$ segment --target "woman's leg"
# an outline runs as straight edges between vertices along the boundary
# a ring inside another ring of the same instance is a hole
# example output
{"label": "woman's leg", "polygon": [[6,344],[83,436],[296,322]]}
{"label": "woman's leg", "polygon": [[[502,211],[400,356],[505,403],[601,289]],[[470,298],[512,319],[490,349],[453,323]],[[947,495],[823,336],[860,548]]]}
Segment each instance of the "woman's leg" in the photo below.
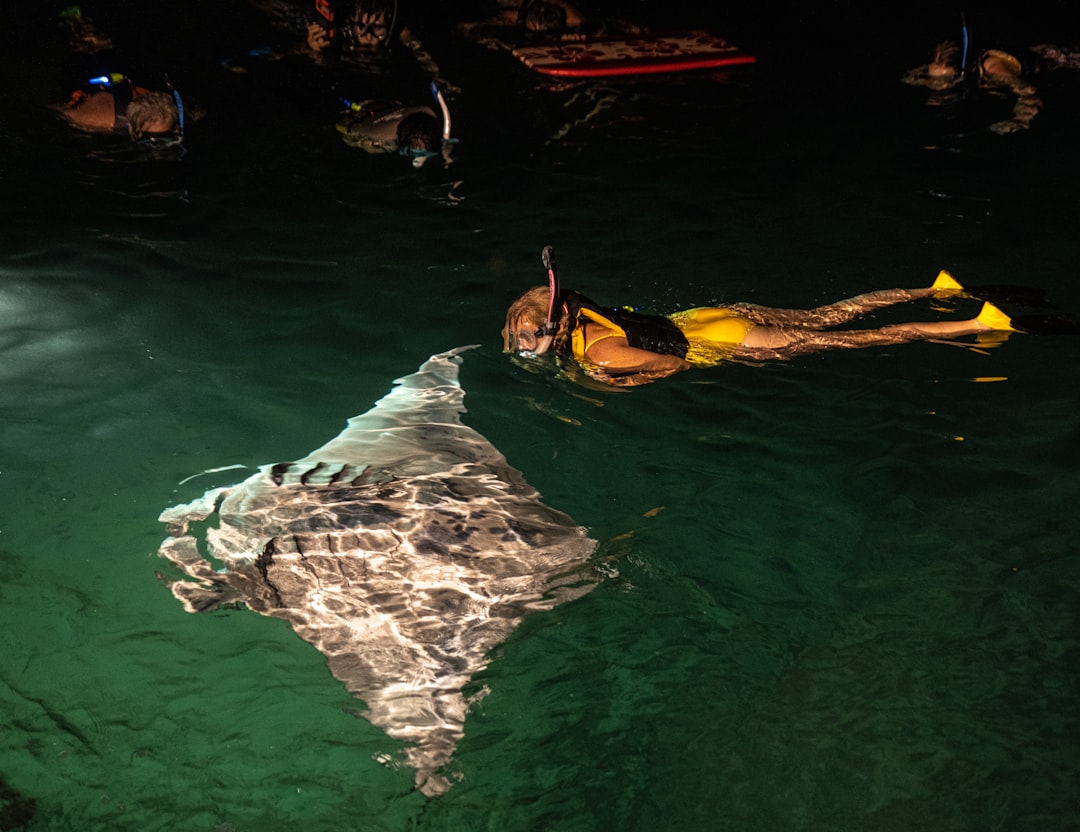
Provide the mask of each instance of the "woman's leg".
{"label": "woman's leg", "polygon": [[787,356],[836,348],[860,348],[879,345],[896,344],[922,340],[949,339],[991,331],[1011,332],[1015,330],[1007,316],[988,302],[976,318],[958,321],[915,322],[892,325],[870,330],[815,330],[804,327],[791,327],[767,325],[756,326],[746,335],[739,350],[775,350]]}
{"label": "woman's leg", "polygon": [[932,287],[917,289],[893,289],[876,291],[863,294],[831,304],[811,309],[782,309],[735,302],[729,306],[756,323],[767,326],[792,328],[819,329],[831,327],[846,323],[859,316],[884,307],[934,296],[938,290]]}

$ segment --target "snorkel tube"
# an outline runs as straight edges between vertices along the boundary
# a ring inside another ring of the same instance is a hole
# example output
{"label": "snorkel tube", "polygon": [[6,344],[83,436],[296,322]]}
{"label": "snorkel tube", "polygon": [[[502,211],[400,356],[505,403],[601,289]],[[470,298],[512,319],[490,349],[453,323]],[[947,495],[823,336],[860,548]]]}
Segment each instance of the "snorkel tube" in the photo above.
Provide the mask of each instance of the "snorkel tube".
{"label": "snorkel tube", "polygon": [[452,143],[456,141],[451,136],[451,117],[449,107],[436,82],[433,80],[430,85],[430,89],[441,112],[443,125],[442,132],[441,154],[444,162],[444,166],[449,166],[452,161],[450,155]]}
{"label": "snorkel tube", "polygon": [[542,249],[542,261],[548,275],[550,295],[547,316],[542,332],[544,336],[552,337],[556,334],[558,327],[558,318],[556,311],[560,289],[558,274],[554,259],[552,246],[548,245]]}
{"label": "snorkel tube", "polygon": [[443,122],[442,138],[445,143],[451,140],[451,120],[449,108],[444,98],[435,81],[431,81],[430,88],[432,93],[441,111]]}
{"label": "snorkel tube", "polygon": [[166,86],[171,93],[177,107],[178,120],[177,125],[178,130],[177,137],[177,141],[182,142],[184,138],[185,122],[185,114],[183,101],[178,91],[173,85],[170,79],[166,75]]}
{"label": "snorkel tube", "polygon": [[969,48],[969,30],[966,21],[966,15],[961,11],[962,35],[962,50],[959,70],[961,77],[967,73],[967,60]]}

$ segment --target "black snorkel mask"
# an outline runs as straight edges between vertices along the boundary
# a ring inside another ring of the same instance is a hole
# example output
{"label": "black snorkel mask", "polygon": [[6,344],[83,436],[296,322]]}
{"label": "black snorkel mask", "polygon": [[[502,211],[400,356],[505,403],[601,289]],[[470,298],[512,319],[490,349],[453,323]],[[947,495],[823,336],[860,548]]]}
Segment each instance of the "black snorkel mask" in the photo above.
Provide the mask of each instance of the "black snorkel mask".
{"label": "black snorkel mask", "polygon": [[[339,41],[342,51],[349,53],[362,53],[385,49],[390,46],[398,12],[397,0],[361,0],[353,5],[350,11],[341,10],[336,14],[333,0],[315,0],[315,12],[312,19],[326,31],[331,39]],[[365,15],[370,19],[362,20]]]}

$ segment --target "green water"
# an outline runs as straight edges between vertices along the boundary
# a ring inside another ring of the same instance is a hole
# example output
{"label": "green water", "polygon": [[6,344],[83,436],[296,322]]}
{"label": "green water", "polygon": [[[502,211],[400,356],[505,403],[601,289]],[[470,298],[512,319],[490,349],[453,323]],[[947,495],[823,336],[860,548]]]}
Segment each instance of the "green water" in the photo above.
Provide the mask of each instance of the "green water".
{"label": "green water", "polygon": [[[591,390],[514,365],[498,351],[504,307],[524,286],[541,281],[540,246],[555,245],[565,283],[605,303],[635,303],[661,311],[734,299],[802,307],[881,287],[927,285],[942,266],[973,282],[1043,285],[1062,308],[1080,309],[1075,279],[1078,73],[1040,78],[1045,107],[1030,132],[1002,138],[978,130],[994,101],[937,111],[895,79],[922,59],[938,32],[881,50],[857,77],[797,75],[796,19],[776,42],[762,21],[742,20],[771,61],[735,75],[590,86],[585,92],[546,90],[498,56],[466,57],[448,42],[443,62],[463,86],[453,102],[461,132],[453,167],[414,172],[399,160],[365,157],[341,143],[316,106],[301,106],[274,86],[189,59],[186,90],[207,109],[181,162],[133,160],[123,144],[71,135],[39,106],[61,96],[55,57],[8,61],[0,170],[4,218],[0,287],[0,772],[3,828],[35,830],[982,830],[1076,830],[1080,691],[1077,338],[1019,336],[985,351],[921,344],[698,371],[629,392]],[[410,770],[376,761],[399,751],[285,623],[240,610],[188,616],[159,581],[160,511],[246,475],[235,469],[180,482],[209,469],[294,459],[325,442],[432,353],[474,342],[461,367],[469,424],[488,437],[545,497],[597,537],[610,577],[586,598],[527,619],[469,688],[478,698],[449,771],[458,784],[432,801],[413,791]],[[611,105],[558,140],[547,140],[600,99]],[[919,318],[975,311],[913,304]],[[23,29],[54,47],[43,18]]]}

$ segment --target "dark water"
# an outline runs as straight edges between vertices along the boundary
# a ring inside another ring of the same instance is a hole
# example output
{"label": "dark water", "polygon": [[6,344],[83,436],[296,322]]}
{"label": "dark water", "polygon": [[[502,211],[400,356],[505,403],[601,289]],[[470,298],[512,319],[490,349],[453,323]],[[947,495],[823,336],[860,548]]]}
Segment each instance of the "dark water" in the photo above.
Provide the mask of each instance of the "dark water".
{"label": "dark water", "polygon": [[[1020,336],[981,351],[920,344],[689,373],[633,392],[588,390],[514,365],[499,353],[504,307],[524,286],[541,281],[540,246],[556,246],[565,282],[599,299],[665,310],[735,299],[798,307],[878,288],[927,285],[942,266],[973,282],[1044,286],[1061,307],[1080,310],[1076,277],[1080,72],[1037,75],[1044,108],[1028,132],[999,138],[983,128],[1008,114],[1009,102],[983,97],[936,109],[897,78],[955,30],[955,12],[898,6],[867,14],[838,4],[794,15],[779,5],[708,15],[703,23],[760,54],[753,71],[550,89],[504,55],[479,51],[442,34],[459,9],[432,3],[414,23],[458,91],[451,98],[459,140],[450,169],[367,156],[345,146],[333,130],[333,94],[345,85],[422,97],[423,75],[408,66],[376,78],[250,58],[241,74],[218,63],[281,36],[241,3],[183,3],[151,16],[118,1],[88,10],[147,71],[167,71],[206,116],[191,126],[184,159],[144,159],[119,140],[73,134],[43,107],[64,97],[73,67],[47,8],[10,13],[2,95],[0,323],[0,758],[2,828],[146,830],[1071,830],[1080,816],[1078,456],[1077,338]],[[461,782],[433,801],[411,790],[411,772],[375,761],[398,750],[327,672],[323,658],[282,623],[244,610],[189,617],[159,582],[160,510],[246,475],[236,469],[180,482],[209,469],[293,459],[320,445],[432,353],[476,342],[462,369],[469,420],[546,496],[600,539],[613,577],[584,599],[527,620],[475,683],[491,691],[473,708],[451,770]],[[984,36],[1018,51],[1036,43],[1080,44],[1064,3],[981,17]],[[633,4],[624,13],[664,23],[661,5]],[[689,4],[666,11],[675,25],[696,22]]]}

